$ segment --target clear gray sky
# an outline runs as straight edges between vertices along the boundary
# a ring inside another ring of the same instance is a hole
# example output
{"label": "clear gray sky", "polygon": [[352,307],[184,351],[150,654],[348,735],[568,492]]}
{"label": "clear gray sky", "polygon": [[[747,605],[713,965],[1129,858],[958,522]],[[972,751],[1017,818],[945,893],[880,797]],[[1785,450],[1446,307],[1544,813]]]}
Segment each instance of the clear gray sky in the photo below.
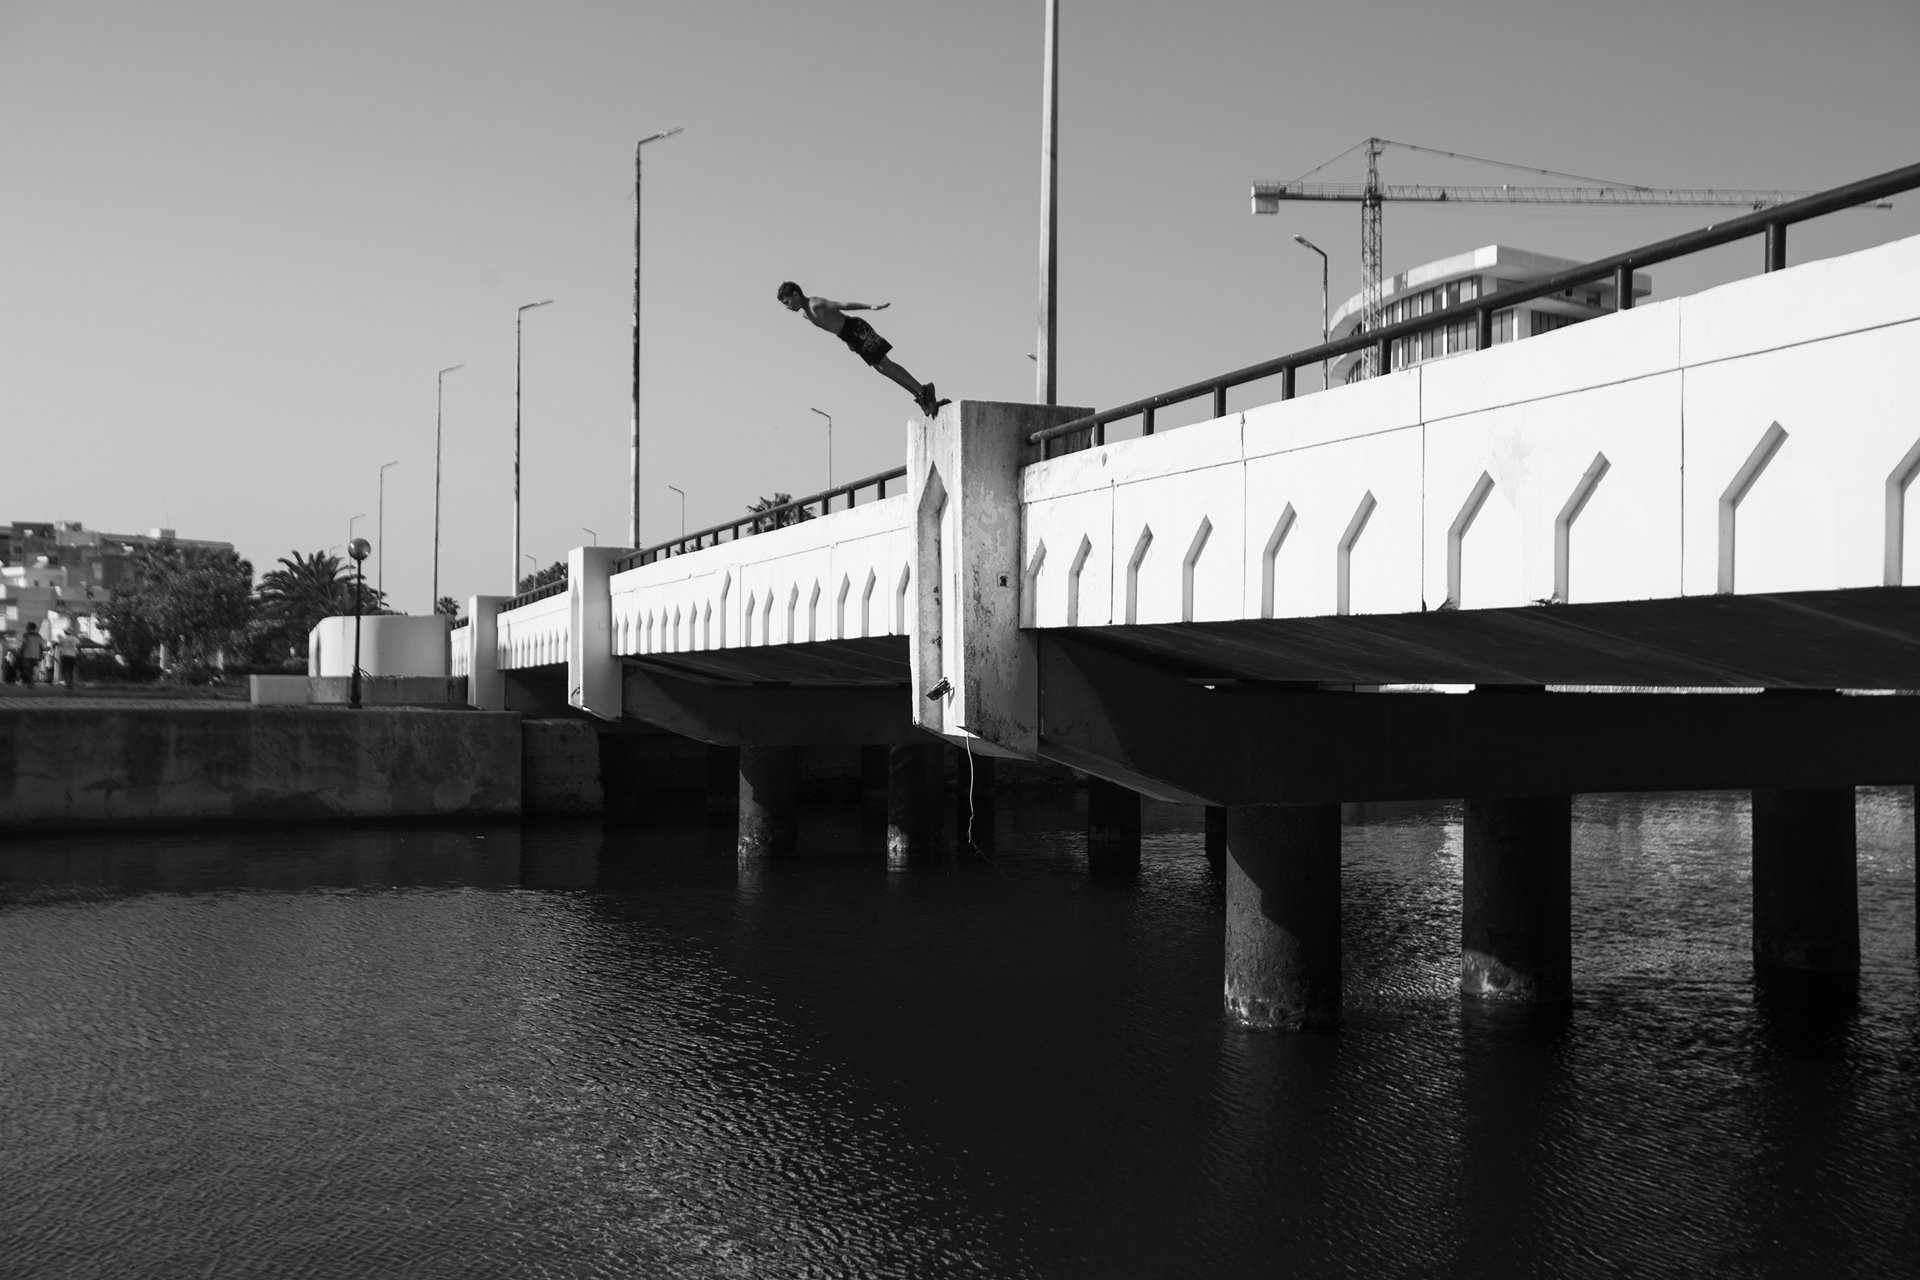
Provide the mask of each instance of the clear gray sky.
{"label": "clear gray sky", "polygon": [[[826,486],[825,410],[834,415],[834,476],[843,482],[902,462],[908,398],[773,300],[783,278],[835,298],[894,303],[877,321],[905,366],[952,398],[1031,399],[1038,223],[1042,0],[622,0],[305,0],[0,0],[0,516],[230,540],[262,571],[287,554],[375,533],[378,465],[387,461],[385,585],[403,610],[428,609],[436,369],[465,361],[447,381],[441,586],[459,597],[508,587],[515,307],[553,297],[525,320],[524,544],[543,566],[589,538],[625,540],[634,140],[677,124],[687,132],[645,150],[645,535],[676,534],[681,486],[689,528],[733,517],[758,495]],[[1817,189],[1913,162],[1920,102],[1920,4],[1913,0],[1462,0],[1454,4],[1063,0],[1060,129],[1060,399],[1102,407],[1310,344],[1319,336],[1319,261],[1289,239],[1301,231],[1333,254],[1334,304],[1359,289],[1358,208],[1319,203],[1256,219],[1247,208],[1251,180],[1297,176],[1370,135],[1645,185]],[[1711,212],[1387,206],[1388,271],[1493,241],[1588,259],[1707,223]],[[1920,196],[1887,213],[1853,213],[1793,234],[1795,262],[1920,232]],[[1750,272],[1757,244],[1654,271],[1658,297]],[[1390,154],[1387,182],[1527,180],[1475,165]],[[1358,180],[1355,158],[1321,176]]]}

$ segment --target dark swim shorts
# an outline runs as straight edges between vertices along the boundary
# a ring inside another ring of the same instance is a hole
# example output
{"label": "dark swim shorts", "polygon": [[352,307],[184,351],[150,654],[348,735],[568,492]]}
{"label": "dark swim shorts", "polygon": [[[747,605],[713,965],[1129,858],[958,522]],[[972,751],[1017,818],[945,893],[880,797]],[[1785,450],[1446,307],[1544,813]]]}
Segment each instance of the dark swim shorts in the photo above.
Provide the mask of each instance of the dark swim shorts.
{"label": "dark swim shorts", "polygon": [[877,366],[891,351],[891,343],[878,335],[866,321],[857,317],[846,317],[843,328],[838,336],[854,354],[858,355],[870,366]]}

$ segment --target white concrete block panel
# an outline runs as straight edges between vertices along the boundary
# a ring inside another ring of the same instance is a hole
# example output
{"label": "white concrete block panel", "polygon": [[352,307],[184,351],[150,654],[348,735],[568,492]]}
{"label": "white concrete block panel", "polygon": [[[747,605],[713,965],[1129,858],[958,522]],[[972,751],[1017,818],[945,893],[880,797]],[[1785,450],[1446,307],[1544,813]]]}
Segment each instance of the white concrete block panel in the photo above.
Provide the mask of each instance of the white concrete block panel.
{"label": "white concrete block panel", "polygon": [[[1913,320],[1920,317],[1920,235],[1837,257],[1746,278],[1682,299],[1681,362],[1690,367]],[[1835,383],[1863,370],[1856,367],[1835,367],[1828,374]]]}
{"label": "white concrete block panel", "polygon": [[[449,652],[448,635],[451,619],[443,615],[362,615],[359,620],[360,666],[365,674],[382,676],[448,676]],[[309,676],[351,676],[354,656],[355,619],[351,615],[323,618],[309,632]]]}
{"label": "white concrete block panel", "polygon": [[1479,352],[1416,366],[1421,379],[1420,413],[1429,424],[1446,418],[1670,372],[1680,366],[1680,299],[1597,317],[1544,335],[1501,344]]}
{"label": "white concrete block panel", "polygon": [[1728,589],[1741,594],[1885,585],[1891,559],[1900,561],[1904,578],[1911,582],[1913,487],[1908,473],[1920,435],[1920,414],[1912,408],[1910,370],[1920,367],[1920,321],[1911,321],[1691,367],[1684,372],[1685,458],[1685,593],[1706,594]]}
{"label": "white concrete block panel", "polygon": [[[1117,618],[1141,624],[1235,619],[1248,616],[1244,607],[1245,553],[1245,471],[1238,457],[1205,468],[1176,470],[1151,479],[1143,478],[1114,486],[1111,597],[1118,602]],[[1153,536],[1137,566],[1131,559],[1148,529]]]}
{"label": "white concrete block panel", "polygon": [[[1567,512],[1565,571],[1567,602],[1646,599],[1679,593],[1681,374],[1672,372],[1469,413],[1427,424],[1425,445],[1424,598],[1431,609],[1454,595],[1452,531],[1485,475],[1491,483],[1459,543],[1457,608],[1517,607],[1556,596],[1559,586],[1557,522]],[[1601,458],[1598,476],[1587,476]]]}
{"label": "white concrete block panel", "polygon": [[1421,369],[1416,368],[1333,389],[1329,392],[1250,408],[1243,413],[1242,455],[1249,459],[1321,444],[1404,429],[1420,422]]}
{"label": "white concrete block panel", "polygon": [[[1259,616],[1265,598],[1264,569],[1268,548],[1284,530],[1275,550],[1271,590],[1273,617],[1306,617],[1353,613],[1418,612],[1421,606],[1422,552],[1421,430],[1416,426],[1350,440],[1336,441],[1250,459],[1246,465],[1244,598],[1249,604],[1245,616]],[[1340,591],[1343,561],[1347,590],[1344,611]]]}
{"label": "white concrete block panel", "polygon": [[[1031,502],[1025,506],[1022,532],[1023,562],[1032,577],[1032,598],[1023,602],[1023,617],[1029,626],[1052,627],[1108,625],[1116,619],[1112,586],[1116,556],[1125,561],[1117,550],[1114,516],[1115,495],[1111,485]],[[1043,547],[1045,554],[1036,574],[1032,572]]]}
{"label": "white concrete block panel", "polygon": [[503,610],[497,615],[496,636],[499,669],[514,670],[566,663],[569,629],[569,600],[565,591],[510,610]]}

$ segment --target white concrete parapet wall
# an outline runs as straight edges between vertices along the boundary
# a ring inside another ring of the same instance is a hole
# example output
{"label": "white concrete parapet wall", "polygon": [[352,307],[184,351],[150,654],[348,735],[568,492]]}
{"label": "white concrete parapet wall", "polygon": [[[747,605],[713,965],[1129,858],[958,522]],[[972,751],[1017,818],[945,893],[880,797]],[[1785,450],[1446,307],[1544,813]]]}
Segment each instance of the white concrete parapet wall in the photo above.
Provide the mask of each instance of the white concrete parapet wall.
{"label": "white concrete parapet wall", "polygon": [[[359,619],[359,664],[363,674],[373,676],[449,676],[448,631],[451,619],[441,615],[387,615],[362,615]],[[309,676],[351,676],[354,663],[356,619],[349,615],[323,618],[309,632]]]}
{"label": "white concrete parapet wall", "polygon": [[496,622],[496,643],[499,669],[505,671],[566,664],[568,659],[570,612],[569,591],[562,591],[514,609],[500,609]]}
{"label": "white concrete parapet wall", "polygon": [[909,620],[905,599],[910,579],[906,496],[898,495],[617,573],[611,579],[612,653],[633,656],[906,634]]}
{"label": "white concrete parapet wall", "polygon": [[1908,519],[1920,462],[1920,420],[1911,409],[1912,372],[1920,361],[1920,237],[1588,321],[1553,333],[1181,429],[1032,464],[1022,475],[1024,626],[1056,627],[1468,609],[1920,583],[1920,512]]}

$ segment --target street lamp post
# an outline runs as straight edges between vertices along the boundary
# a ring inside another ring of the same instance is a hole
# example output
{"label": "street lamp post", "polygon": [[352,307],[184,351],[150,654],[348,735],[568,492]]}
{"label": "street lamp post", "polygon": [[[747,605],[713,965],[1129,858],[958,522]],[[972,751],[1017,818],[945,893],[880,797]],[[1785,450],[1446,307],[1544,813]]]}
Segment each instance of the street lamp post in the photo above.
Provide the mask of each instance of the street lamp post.
{"label": "street lamp post", "polygon": [[817,408],[811,408],[810,411],[825,418],[827,422],[827,466],[828,490],[833,488],[832,441],[832,416],[824,411]]}
{"label": "street lamp post", "polygon": [[379,466],[379,499],[377,509],[376,539],[379,545],[379,559],[377,564],[376,592],[384,603],[384,474],[387,469],[398,464],[398,459]]}
{"label": "street lamp post", "polygon": [[552,299],[519,306],[516,316],[516,364],[514,440],[512,572],[509,585],[515,585],[521,556],[521,444],[522,324],[525,311],[551,304]]}
{"label": "street lamp post", "polygon": [[[1328,319],[1328,258],[1326,252],[1302,235],[1296,234],[1292,238],[1302,246],[1319,255],[1322,261],[1322,285],[1323,345],[1329,340]],[[1324,358],[1322,362],[1323,382],[1323,391],[1328,388],[1328,365]]]}
{"label": "street lamp post", "polygon": [[349,552],[351,549],[351,545],[354,539],[353,528],[355,522],[359,519],[364,518],[366,513],[360,513],[350,518],[348,536],[348,542]]}
{"label": "street lamp post", "polygon": [[668,485],[665,486],[680,496],[680,528],[681,538],[685,537],[685,491],[676,486]]}
{"label": "street lamp post", "polygon": [[597,533],[589,527],[581,526],[582,531],[589,533],[593,546],[597,548]]}
{"label": "street lamp post", "polygon": [[1039,297],[1036,360],[1036,400],[1045,405],[1056,404],[1057,248],[1057,152],[1058,0],[1045,0],[1044,20],[1042,154],[1039,272]]}
{"label": "street lamp post", "polygon": [[444,384],[446,374],[464,368],[464,363],[440,370],[437,379],[438,386],[436,412],[433,551],[431,611],[437,613],[439,602],[438,577],[440,542],[441,480],[441,454]]}
{"label": "street lamp post", "polygon": [[632,338],[632,412],[630,442],[630,476],[631,498],[629,545],[637,550],[641,545],[640,422],[641,418],[641,149],[648,143],[668,138],[684,130],[676,127],[637,141],[635,148],[634,202],[635,206],[634,239],[634,272]]}
{"label": "street lamp post", "polygon": [[356,710],[361,708],[361,636],[362,592],[364,560],[371,549],[366,539],[353,537],[348,544],[347,551],[356,564],[354,618],[354,646],[350,685],[349,707]]}

